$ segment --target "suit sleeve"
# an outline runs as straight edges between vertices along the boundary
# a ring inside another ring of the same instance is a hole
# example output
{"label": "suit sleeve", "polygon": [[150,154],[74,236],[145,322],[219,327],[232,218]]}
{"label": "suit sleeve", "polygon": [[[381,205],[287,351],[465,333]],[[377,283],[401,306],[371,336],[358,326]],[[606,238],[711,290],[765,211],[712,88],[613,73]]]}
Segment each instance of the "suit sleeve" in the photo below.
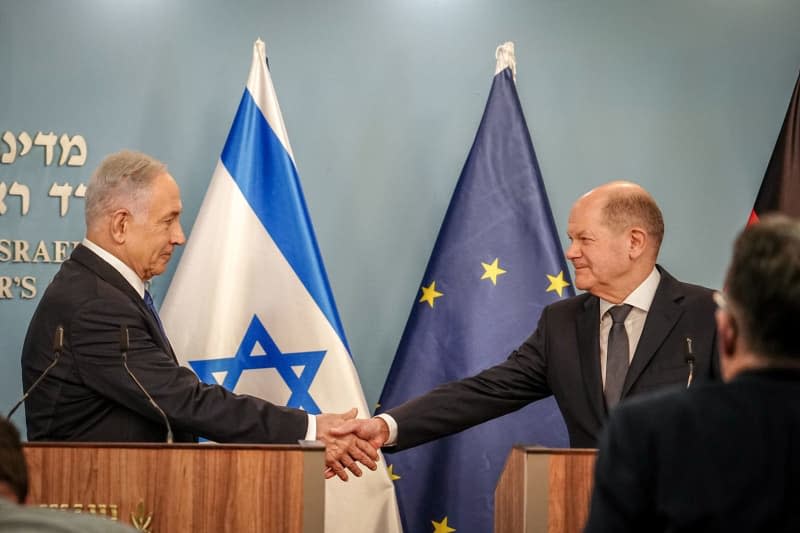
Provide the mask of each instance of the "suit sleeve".
{"label": "suit sleeve", "polygon": [[425,394],[387,411],[398,423],[397,451],[408,448],[461,431],[486,421],[520,409],[530,403],[552,394],[547,382],[546,345],[547,309],[544,310],[535,332],[502,363],[483,371],[476,375],[462,380],[442,385]]}
{"label": "suit sleeve", "polygon": [[166,414],[175,432],[182,431],[220,442],[293,443],[305,437],[308,419],[304,411],[277,406],[263,400],[249,396],[233,394],[221,386],[204,384],[188,369],[179,366],[170,355],[164,352],[148,331],[142,310],[128,299],[113,300],[114,308],[109,310],[109,299],[98,298],[81,307],[71,321],[70,339],[77,371],[85,385],[99,394],[155,422],[161,423],[161,417],[125,370],[120,352],[120,324],[128,325],[130,341],[128,356],[128,367]]}
{"label": "suit sleeve", "polygon": [[601,434],[589,517],[584,533],[616,532],[621,533],[653,530],[656,517],[653,500],[653,446],[648,429],[648,420],[653,418],[652,414],[631,404],[620,406],[612,415],[606,427]]}

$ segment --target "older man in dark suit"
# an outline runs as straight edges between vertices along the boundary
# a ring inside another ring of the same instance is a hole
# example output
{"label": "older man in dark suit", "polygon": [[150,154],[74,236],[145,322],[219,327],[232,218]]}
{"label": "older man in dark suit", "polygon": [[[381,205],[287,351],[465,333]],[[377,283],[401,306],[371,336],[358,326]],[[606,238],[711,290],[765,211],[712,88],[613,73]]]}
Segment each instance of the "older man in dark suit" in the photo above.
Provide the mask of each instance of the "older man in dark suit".
{"label": "older man in dark suit", "polygon": [[[655,201],[641,186],[628,182],[612,182],[588,192],[575,203],[568,221],[568,235],[572,243],[565,254],[575,267],[575,286],[588,292],[553,304],[543,309],[537,329],[505,362],[466,379],[441,386],[428,393],[366,421],[349,421],[333,432],[341,435],[351,431],[375,445],[396,444],[396,449],[404,449],[469,428],[484,421],[512,412],[534,401],[554,395],[564,417],[572,447],[593,447],[609,411],[625,398],[673,384],[686,386],[690,373],[695,381],[709,380],[718,374],[712,291],[678,281],[656,263],[664,231],[663,217]],[[693,367],[686,364],[687,349],[692,351]]]}
{"label": "older man in dark suit", "polygon": [[[320,440],[326,443],[326,459],[333,472],[346,480],[345,467],[360,476],[357,460],[374,469],[377,452],[363,441],[330,436],[331,427],[355,416],[355,409],[344,415],[325,414],[313,416],[301,410],[281,407],[251,396],[233,394],[220,386],[201,383],[192,371],[179,366],[147,290],[149,280],[165,270],[175,248],[186,241],[179,221],[182,207],[178,185],[162,163],[142,153],[124,151],[107,157],[92,176],[86,195],[86,237],[63,265],[45,292],[30,323],[22,353],[23,384],[27,390],[53,359],[51,340],[58,326],[63,327],[64,343],[61,359],[26,402],[26,416],[29,440],[110,441],[163,441],[166,434],[163,418],[136,383],[137,378],[160,407],[175,430],[175,440],[191,442],[203,437],[222,442],[291,443],[301,439]],[[123,363],[120,344],[126,344],[128,370]]]}
{"label": "older man in dark suit", "polygon": [[629,402],[613,413],[602,437],[596,469],[596,479],[587,532],[784,532],[800,530],[800,336],[796,333],[800,317],[800,222],[783,217],[767,218],[745,230],[737,240],[727,278],[725,295],[718,294],[717,322],[721,370],[724,383],[699,384],[689,390],[665,392]]}

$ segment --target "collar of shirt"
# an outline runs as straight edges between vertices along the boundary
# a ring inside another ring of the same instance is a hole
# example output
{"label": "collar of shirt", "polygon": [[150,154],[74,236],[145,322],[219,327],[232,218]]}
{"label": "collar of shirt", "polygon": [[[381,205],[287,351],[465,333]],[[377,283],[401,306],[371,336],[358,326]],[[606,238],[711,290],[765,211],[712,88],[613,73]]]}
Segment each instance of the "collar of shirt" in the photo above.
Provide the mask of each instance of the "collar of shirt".
{"label": "collar of shirt", "polygon": [[[632,305],[633,308],[625,320],[625,328],[628,334],[629,350],[629,362],[633,359],[641,336],[643,332],[645,321],[660,281],[660,274],[655,267],[650,275],[630,294],[626,297],[623,303]],[[603,382],[605,385],[607,356],[607,344],[612,322],[610,315],[606,315],[606,311],[616,304],[600,299],[600,329],[599,333],[601,373]]]}
{"label": "collar of shirt", "polygon": [[[622,303],[632,305],[634,308],[639,309],[647,313],[652,303],[661,278],[658,269],[654,267],[652,271],[646,279],[633,291],[628,295]],[[601,319],[605,314],[607,310],[615,305],[621,305],[612,303],[600,298],[599,301]]]}
{"label": "collar of shirt", "polygon": [[142,299],[144,297],[146,285],[132,269],[118,258],[112,254],[91,241],[87,238],[84,238],[81,243],[120,273],[124,278],[134,289]]}

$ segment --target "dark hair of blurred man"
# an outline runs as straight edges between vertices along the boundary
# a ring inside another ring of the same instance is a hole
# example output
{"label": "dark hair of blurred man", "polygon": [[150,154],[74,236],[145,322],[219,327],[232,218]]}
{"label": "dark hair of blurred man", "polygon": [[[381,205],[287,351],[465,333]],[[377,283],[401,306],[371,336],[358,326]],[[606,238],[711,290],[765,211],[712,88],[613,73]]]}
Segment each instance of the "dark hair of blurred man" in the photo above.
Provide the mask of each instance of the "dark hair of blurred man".
{"label": "dark hair of blurred man", "polygon": [[20,435],[16,428],[6,418],[0,418],[0,497],[22,504],[26,499],[28,491],[28,479],[26,465],[20,442]]}
{"label": "dark hair of blurred man", "polygon": [[45,509],[33,506],[25,506],[29,488],[27,467],[18,429],[8,420],[0,416],[0,532],[21,532],[60,533],[134,533],[134,529],[124,524],[101,517],[59,510]]}

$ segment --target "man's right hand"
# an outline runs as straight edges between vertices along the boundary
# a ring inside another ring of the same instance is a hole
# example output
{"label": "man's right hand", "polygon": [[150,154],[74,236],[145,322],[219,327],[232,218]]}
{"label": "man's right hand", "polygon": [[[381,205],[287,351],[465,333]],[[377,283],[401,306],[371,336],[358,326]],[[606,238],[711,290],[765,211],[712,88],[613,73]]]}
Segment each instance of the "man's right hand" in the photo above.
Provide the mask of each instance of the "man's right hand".
{"label": "man's right hand", "polygon": [[336,427],[330,430],[332,435],[343,437],[351,434],[360,439],[368,442],[373,448],[378,449],[384,445],[390,437],[389,428],[386,422],[380,417],[375,417],[368,419],[351,419]]}
{"label": "man's right hand", "polygon": [[376,470],[378,457],[377,447],[371,446],[367,440],[359,438],[350,432],[334,433],[333,428],[352,422],[356,422],[355,417],[358,410],[354,408],[347,412],[339,414],[328,413],[316,415],[317,427],[317,440],[324,442],[326,447],[325,458],[326,466],[325,477],[329,478],[335,475],[344,481],[348,481],[347,469],[360,478],[362,472],[358,465],[358,461],[371,470]]}

